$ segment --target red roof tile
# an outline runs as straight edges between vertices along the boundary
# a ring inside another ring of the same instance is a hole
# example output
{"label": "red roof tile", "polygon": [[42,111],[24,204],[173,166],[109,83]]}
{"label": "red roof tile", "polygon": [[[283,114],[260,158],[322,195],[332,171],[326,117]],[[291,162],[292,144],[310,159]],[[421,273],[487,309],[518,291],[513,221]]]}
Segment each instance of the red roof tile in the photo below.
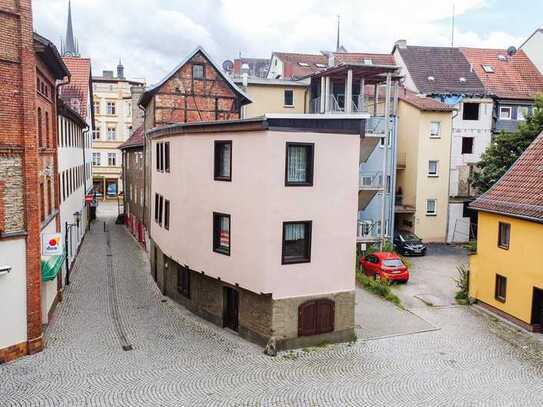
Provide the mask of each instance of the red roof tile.
{"label": "red roof tile", "polygon": [[[520,49],[513,57],[507,57],[507,50],[497,49],[461,48],[461,51],[472,66],[475,72],[483,84],[486,90],[500,98],[525,99],[534,99],[537,93],[543,92],[543,77],[524,52]],[[483,70],[483,65],[490,65],[495,72],[490,73]]]}
{"label": "red roof tile", "polygon": [[[328,57],[324,55],[320,54],[284,53],[286,52],[274,52],[273,54],[279,58],[283,62],[285,66],[283,67],[284,77],[288,79],[293,78],[302,78],[325,69],[328,65]],[[316,65],[316,64],[325,65],[323,68]]]}
{"label": "red roof tile", "polygon": [[539,222],[543,222],[543,133],[541,133],[501,179],[484,194],[471,204],[472,208],[483,211],[495,212],[515,217],[528,218]]}
{"label": "red roof tile", "polygon": [[90,90],[91,68],[91,62],[89,58],[69,57],[63,57],[64,62],[68,68],[71,74],[70,84],[60,87],[60,97],[73,108],[74,107],[70,100],[73,98],[78,98],[80,102],[80,114],[83,118],[87,119],[87,107]]}
{"label": "red roof tile", "polygon": [[134,147],[138,147],[143,146],[144,140],[144,126],[142,125],[135,129],[134,131],[130,137],[122,144],[119,147],[119,149],[122,149]]}
{"label": "red roof tile", "polygon": [[399,95],[399,99],[421,110],[426,111],[433,111],[450,112],[455,110],[455,108],[439,101],[428,97],[420,96],[413,92],[406,89],[407,88],[401,88]]}

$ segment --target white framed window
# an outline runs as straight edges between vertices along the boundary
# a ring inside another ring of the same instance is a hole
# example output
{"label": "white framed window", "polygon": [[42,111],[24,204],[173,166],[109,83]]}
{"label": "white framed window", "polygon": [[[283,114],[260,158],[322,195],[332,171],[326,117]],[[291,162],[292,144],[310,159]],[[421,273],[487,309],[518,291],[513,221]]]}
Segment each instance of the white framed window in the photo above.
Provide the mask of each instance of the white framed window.
{"label": "white framed window", "polygon": [[107,114],[110,115],[116,115],[116,103],[113,101],[108,101],[107,104]]}
{"label": "white framed window", "polygon": [[95,152],[93,153],[92,154],[92,165],[95,166],[100,166],[101,164],[101,158],[100,153]]}
{"label": "white framed window", "polygon": [[107,129],[107,140],[113,141],[111,140],[116,140],[116,127],[112,126],[108,126]]}
{"label": "white framed window", "polygon": [[430,160],[428,163],[428,174],[426,174],[430,177],[436,177],[438,176],[439,166],[439,162],[436,160]]}
{"label": "white framed window", "polygon": [[284,92],[284,106],[289,107],[294,107],[294,91],[291,89],[285,89]]}
{"label": "white framed window", "polygon": [[512,107],[508,106],[503,106],[499,108],[499,116],[500,120],[511,120],[512,118]]}
{"label": "white framed window", "polygon": [[437,214],[437,200],[435,199],[427,199],[426,202],[426,215],[429,216],[436,216]]}
{"label": "white framed window", "polygon": [[483,64],[482,66],[483,70],[487,73],[494,73],[495,71],[492,65],[487,64]]}
{"label": "white framed window", "polygon": [[529,107],[525,106],[519,106],[517,109],[517,120],[522,121],[526,120],[526,118],[529,114]]}
{"label": "white framed window", "polygon": [[437,121],[433,121],[431,122],[431,126],[430,137],[433,138],[440,138],[440,127],[441,123]]}
{"label": "white framed window", "polygon": [[373,60],[371,59],[365,59],[363,60],[364,64],[368,65],[372,65],[373,64]]}
{"label": "white framed window", "polygon": [[100,111],[100,102],[101,101],[97,100],[95,101],[94,102],[94,111],[95,115],[99,115],[101,114]]}
{"label": "white framed window", "polygon": [[116,153],[108,153],[108,166],[112,166],[112,167],[116,166]]}
{"label": "white framed window", "polygon": [[92,136],[93,140],[99,140],[101,137],[101,131],[100,127],[99,127],[94,130],[93,131]]}

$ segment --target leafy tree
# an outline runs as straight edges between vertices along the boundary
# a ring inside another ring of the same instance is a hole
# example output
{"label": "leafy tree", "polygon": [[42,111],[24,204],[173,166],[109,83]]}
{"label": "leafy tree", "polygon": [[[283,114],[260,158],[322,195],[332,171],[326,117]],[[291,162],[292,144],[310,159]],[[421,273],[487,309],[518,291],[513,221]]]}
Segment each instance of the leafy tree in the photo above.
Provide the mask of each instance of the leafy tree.
{"label": "leafy tree", "polygon": [[510,133],[503,132],[498,135],[482,156],[470,180],[473,187],[477,189],[482,193],[486,192],[490,187],[500,179],[532,142],[543,129],[543,95],[540,95],[536,98],[534,110],[524,123],[520,123],[517,131]]}

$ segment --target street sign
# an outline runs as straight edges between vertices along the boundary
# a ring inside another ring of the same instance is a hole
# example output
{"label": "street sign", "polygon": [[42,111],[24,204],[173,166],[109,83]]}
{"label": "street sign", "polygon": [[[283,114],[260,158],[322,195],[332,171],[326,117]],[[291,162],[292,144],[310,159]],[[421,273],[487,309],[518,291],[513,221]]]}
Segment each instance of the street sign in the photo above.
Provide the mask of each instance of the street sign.
{"label": "street sign", "polygon": [[62,255],[62,237],[61,233],[51,233],[43,235],[42,246],[42,256]]}

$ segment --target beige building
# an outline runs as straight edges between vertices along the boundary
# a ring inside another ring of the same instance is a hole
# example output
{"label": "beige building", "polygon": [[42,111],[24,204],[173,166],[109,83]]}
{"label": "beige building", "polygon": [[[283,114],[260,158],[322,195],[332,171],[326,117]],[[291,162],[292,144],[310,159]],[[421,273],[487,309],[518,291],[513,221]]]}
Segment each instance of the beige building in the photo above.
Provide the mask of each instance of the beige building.
{"label": "beige building", "polygon": [[400,94],[398,111],[399,116],[398,127],[397,174],[395,214],[396,218],[396,230],[407,230],[413,232],[426,242],[445,242],[447,234],[451,145],[453,108],[433,99],[420,97],[403,89]]}
{"label": "beige building", "polygon": [[129,80],[124,77],[124,67],[119,63],[116,77],[112,71],[104,71],[102,76],[92,78],[93,86],[95,122],[95,129],[93,133],[93,150],[92,154],[93,166],[93,183],[94,191],[98,197],[107,198],[114,198],[123,191],[122,178],[122,154],[118,147],[129,138],[132,130],[132,98],[131,87],[144,85],[144,81]]}
{"label": "beige building", "polygon": [[308,106],[308,97],[309,81],[300,81],[277,79],[245,78],[234,78],[234,82],[243,89],[248,96],[252,99],[253,102],[242,107],[242,118],[249,118],[261,116],[267,113],[306,113],[309,111]]}

